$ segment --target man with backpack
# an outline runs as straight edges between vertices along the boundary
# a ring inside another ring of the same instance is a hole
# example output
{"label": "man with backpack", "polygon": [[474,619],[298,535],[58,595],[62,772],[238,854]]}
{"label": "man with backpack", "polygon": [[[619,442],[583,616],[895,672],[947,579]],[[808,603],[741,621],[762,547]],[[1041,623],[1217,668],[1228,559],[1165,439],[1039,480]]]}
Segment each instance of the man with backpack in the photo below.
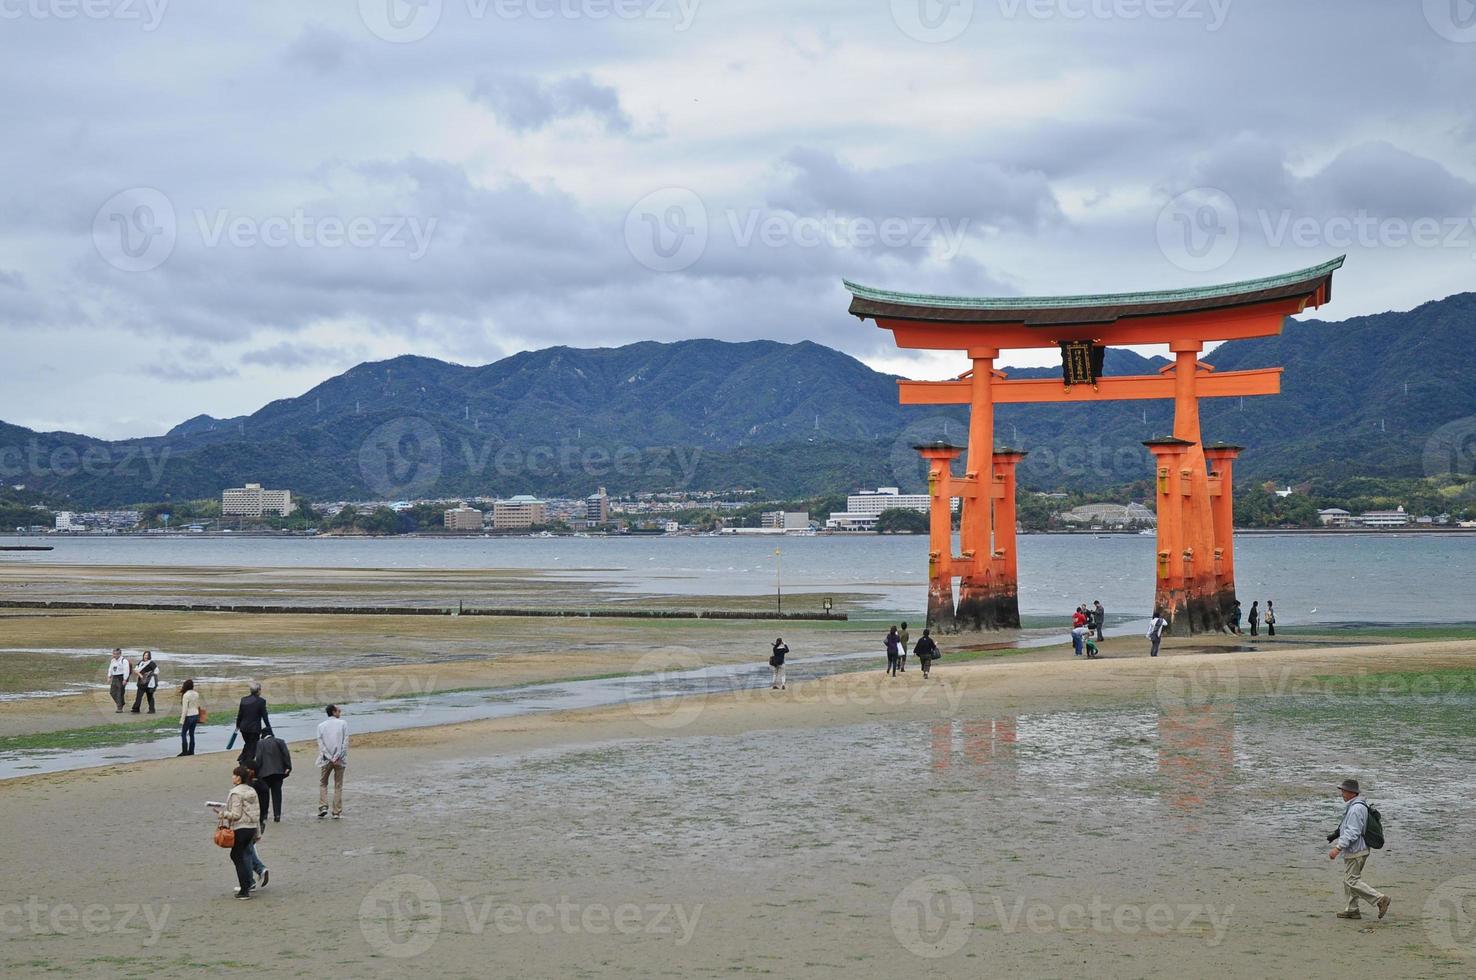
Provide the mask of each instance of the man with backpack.
{"label": "man with backpack", "polygon": [[1329,854],[1329,860],[1336,860],[1341,853],[1345,861],[1343,890],[1347,900],[1346,910],[1336,913],[1342,919],[1362,919],[1358,898],[1376,907],[1379,919],[1384,918],[1392,899],[1362,880],[1362,874],[1371,849],[1383,848],[1384,841],[1381,817],[1361,794],[1358,781],[1349,777],[1337,787],[1346,806],[1338,831],[1327,839],[1335,843]]}
{"label": "man with backpack", "polygon": [[1151,644],[1150,657],[1158,657],[1160,645],[1165,630],[1169,624],[1162,614],[1162,610],[1155,608],[1149,628],[1145,635]]}

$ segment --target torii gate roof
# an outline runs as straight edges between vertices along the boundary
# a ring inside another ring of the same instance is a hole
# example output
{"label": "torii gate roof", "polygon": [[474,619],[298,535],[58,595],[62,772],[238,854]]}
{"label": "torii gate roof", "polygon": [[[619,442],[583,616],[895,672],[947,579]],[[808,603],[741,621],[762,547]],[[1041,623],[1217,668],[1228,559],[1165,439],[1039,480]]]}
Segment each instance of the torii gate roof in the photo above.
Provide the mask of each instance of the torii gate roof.
{"label": "torii gate roof", "polygon": [[1047,297],[979,297],[928,295],[882,290],[843,280],[853,298],[848,311],[859,318],[881,321],[917,321],[956,324],[1009,324],[1030,327],[1085,327],[1113,323],[1121,319],[1171,317],[1181,321],[1186,315],[1222,313],[1238,307],[1272,304],[1292,308],[1292,312],[1321,305],[1330,299],[1332,274],[1343,266],[1346,255],[1320,265],[1285,274],[1206,287],[1127,293]]}

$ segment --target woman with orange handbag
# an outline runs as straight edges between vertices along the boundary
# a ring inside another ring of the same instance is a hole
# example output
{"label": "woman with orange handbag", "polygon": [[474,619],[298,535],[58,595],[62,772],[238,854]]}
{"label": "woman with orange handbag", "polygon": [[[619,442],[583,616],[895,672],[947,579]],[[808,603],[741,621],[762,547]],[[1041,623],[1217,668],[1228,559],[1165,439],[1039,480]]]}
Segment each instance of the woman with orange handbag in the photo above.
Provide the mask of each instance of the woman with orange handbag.
{"label": "woman with orange handbag", "polygon": [[238,879],[236,897],[242,900],[249,899],[252,888],[253,876],[249,852],[258,834],[261,803],[257,792],[251,785],[249,772],[245,766],[237,766],[233,771],[231,790],[223,805],[218,808],[220,823],[217,833],[217,842],[224,846],[220,833],[223,829],[232,832],[230,843],[230,854]]}

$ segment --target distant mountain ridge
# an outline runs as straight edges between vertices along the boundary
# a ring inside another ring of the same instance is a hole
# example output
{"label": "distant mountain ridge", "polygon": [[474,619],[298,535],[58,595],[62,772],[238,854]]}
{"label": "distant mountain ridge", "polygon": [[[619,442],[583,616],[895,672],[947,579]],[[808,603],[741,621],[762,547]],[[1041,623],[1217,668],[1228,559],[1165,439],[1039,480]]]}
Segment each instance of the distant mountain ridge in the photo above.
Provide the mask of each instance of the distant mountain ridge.
{"label": "distant mountain ridge", "polygon": [[[7,480],[84,507],[218,496],[221,488],[259,481],[319,500],[485,495],[583,495],[602,485],[613,491],[755,488],[788,497],[886,484],[922,485],[912,444],[941,437],[961,441],[966,427],[963,407],[898,406],[895,380],[836,350],[812,343],[687,341],[594,349],[547,348],[472,367],[411,355],[356,366],[294,398],[276,400],[250,415],[227,419],[197,415],[158,437],[110,442],[68,433],[40,433],[0,422],[0,464]],[[1476,417],[1476,387],[1469,382],[1468,353],[1476,340],[1476,294],[1467,293],[1402,311],[1339,322],[1289,321],[1281,336],[1226,343],[1204,358],[1222,371],[1283,365],[1283,395],[1202,403],[1204,437],[1248,446],[1237,471],[1241,478],[1286,481],[1359,473],[1418,476],[1431,466],[1425,451],[1437,431]],[[998,407],[996,441],[1029,450],[1021,481],[1033,488],[1094,488],[1144,479],[1150,466],[1140,441],[1171,430],[1170,401]],[[1151,374],[1168,361],[1115,348],[1107,353],[1107,374]],[[1059,368],[1005,369],[1014,377],[1059,377]]]}

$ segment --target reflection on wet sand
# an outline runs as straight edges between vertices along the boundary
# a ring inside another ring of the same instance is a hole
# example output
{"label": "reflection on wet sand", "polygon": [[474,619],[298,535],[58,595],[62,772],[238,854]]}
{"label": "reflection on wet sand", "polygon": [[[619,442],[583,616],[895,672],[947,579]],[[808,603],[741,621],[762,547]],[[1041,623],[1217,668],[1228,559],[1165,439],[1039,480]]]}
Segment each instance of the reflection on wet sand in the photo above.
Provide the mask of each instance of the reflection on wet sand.
{"label": "reflection on wet sand", "polygon": [[1235,709],[1233,704],[1161,707],[1158,716],[1158,770],[1168,784],[1163,800],[1171,809],[1185,816],[1198,816],[1211,801],[1226,792],[1234,776]]}

